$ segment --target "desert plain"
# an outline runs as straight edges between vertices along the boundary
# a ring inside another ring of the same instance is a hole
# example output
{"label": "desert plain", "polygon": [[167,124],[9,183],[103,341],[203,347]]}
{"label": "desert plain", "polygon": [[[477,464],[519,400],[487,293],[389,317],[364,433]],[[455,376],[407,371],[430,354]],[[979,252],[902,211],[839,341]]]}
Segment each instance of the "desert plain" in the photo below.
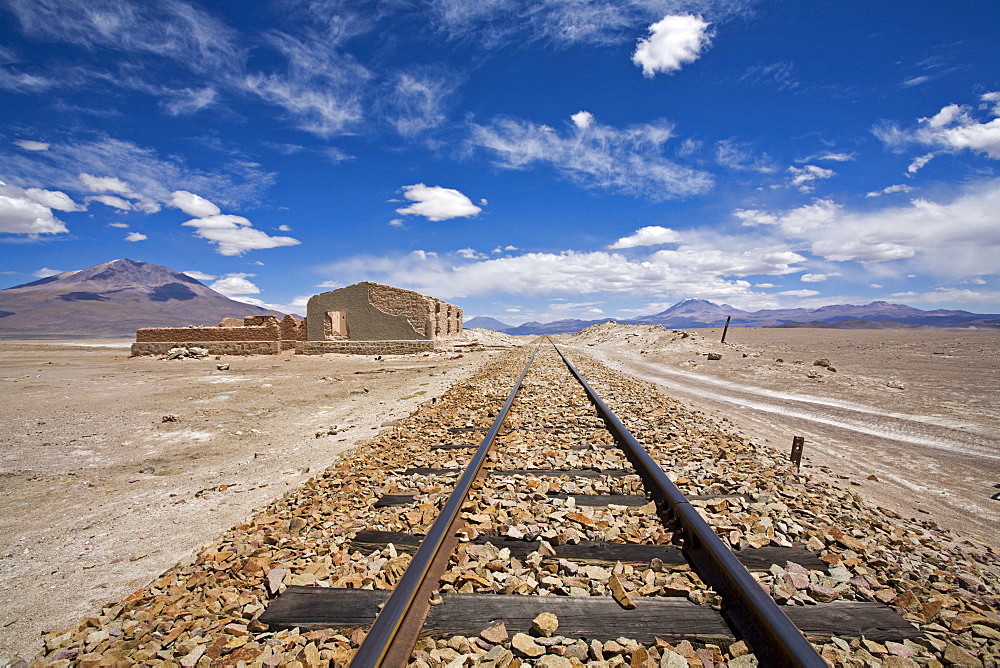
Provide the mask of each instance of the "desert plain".
{"label": "desert plain", "polygon": [[[409,356],[271,356],[162,360],[151,357],[131,358],[123,341],[0,341],[0,414],[5,429],[0,434],[0,666],[15,656],[32,657],[41,648],[40,633],[70,625],[106,602],[119,600],[248,515],[332,464],[346,451],[446,391],[457,380],[471,374],[495,352],[438,353]],[[730,329],[723,345],[720,330],[684,330],[607,324],[555,338],[625,372],[656,384],[663,393],[716,417],[748,438],[788,453],[794,434],[807,438],[802,467],[812,475],[852,488],[871,504],[937,523],[959,536],[976,537],[998,549],[1000,535],[1000,332],[975,330]]]}

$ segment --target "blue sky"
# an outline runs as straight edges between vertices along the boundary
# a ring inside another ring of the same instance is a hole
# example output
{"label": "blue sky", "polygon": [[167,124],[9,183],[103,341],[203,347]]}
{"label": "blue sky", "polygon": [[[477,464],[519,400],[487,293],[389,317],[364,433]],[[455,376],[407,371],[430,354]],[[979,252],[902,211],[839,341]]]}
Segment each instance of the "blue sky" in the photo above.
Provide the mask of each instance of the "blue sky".
{"label": "blue sky", "polygon": [[0,288],[126,256],[182,270],[236,299],[301,313],[311,294],[368,279],[420,291],[510,323],[568,318],[629,317],[657,312],[684,298],[702,298],[750,310],[884,300],[921,307],[1000,311],[1000,2],[831,2],[724,0],[386,0],[162,1],[88,0],[0,0]]}

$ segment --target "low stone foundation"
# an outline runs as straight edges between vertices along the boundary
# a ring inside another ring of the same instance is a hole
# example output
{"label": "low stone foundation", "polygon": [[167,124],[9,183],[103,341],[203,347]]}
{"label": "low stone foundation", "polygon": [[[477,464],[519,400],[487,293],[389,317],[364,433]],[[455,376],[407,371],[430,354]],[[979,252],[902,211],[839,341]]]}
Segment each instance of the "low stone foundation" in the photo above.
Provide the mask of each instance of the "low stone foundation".
{"label": "low stone foundation", "polygon": [[376,341],[295,341],[296,354],[317,355],[328,353],[363,355],[414,354],[425,352],[432,352],[438,349],[433,340],[398,340]]}
{"label": "low stone foundation", "polygon": [[195,347],[206,349],[210,355],[246,355],[279,354],[282,350],[282,341],[209,341],[200,340],[187,342],[137,342],[132,344],[131,351],[131,356],[154,355],[166,355],[170,349],[182,347],[190,348]]}

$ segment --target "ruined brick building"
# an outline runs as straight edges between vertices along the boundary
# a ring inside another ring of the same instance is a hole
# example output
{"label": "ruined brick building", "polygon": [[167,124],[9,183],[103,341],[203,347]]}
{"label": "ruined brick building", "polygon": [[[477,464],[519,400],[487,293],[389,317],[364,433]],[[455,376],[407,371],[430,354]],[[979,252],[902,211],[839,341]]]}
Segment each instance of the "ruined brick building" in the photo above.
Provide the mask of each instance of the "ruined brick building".
{"label": "ruined brick building", "polygon": [[306,319],[300,320],[288,315],[281,320],[274,316],[247,316],[243,321],[228,317],[215,327],[151,328],[138,329],[132,355],[163,354],[173,347],[200,347],[208,350],[210,354],[274,354],[293,348],[298,354],[321,354],[327,352],[355,354],[400,354],[434,350],[462,337],[462,312],[459,307],[416,292],[370,282],[365,282],[313,296],[308,302]]}

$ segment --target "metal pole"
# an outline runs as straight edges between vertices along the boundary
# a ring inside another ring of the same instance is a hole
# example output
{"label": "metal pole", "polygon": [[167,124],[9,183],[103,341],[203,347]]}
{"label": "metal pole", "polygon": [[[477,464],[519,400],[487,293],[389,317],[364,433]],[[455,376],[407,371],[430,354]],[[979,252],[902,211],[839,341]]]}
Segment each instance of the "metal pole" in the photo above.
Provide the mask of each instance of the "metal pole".
{"label": "metal pole", "polygon": [[725,341],[727,333],[731,318],[731,314],[730,316],[727,316],[727,320],[724,329],[720,343],[725,343]]}
{"label": "metal pole", "polygon": [[803,436],[793,436],[793,442],[790,457],[793,464],[798,468],[800,467],[805,440]]}

